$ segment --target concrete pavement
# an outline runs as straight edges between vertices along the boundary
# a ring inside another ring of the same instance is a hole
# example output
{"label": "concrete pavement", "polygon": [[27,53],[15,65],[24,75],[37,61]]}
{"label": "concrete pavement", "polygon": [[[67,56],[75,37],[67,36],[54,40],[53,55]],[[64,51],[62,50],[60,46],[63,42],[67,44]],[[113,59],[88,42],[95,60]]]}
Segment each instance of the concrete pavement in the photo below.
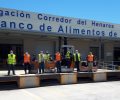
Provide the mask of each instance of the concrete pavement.
{"label": "concrete pavement", "polygon": [[[15,70],[15,73],[16,75],[25,74],[24,70]],[[5,76],[9,73],[8,72],[7,70],[3,70],[1,71],[0,72],[0,76]],[[12,71],[10,71],[10,75],[13,75]]]}
{"label": "concrete pavement", "polygon": [[0,100],[120,100],[120,81],[115,81],[111,82],[107,82],[91,83],[78,84],[66,85],[50,86],[43,87],[31,88],[25,89],[11,90],[7,91],[9,90],[0,91]]}

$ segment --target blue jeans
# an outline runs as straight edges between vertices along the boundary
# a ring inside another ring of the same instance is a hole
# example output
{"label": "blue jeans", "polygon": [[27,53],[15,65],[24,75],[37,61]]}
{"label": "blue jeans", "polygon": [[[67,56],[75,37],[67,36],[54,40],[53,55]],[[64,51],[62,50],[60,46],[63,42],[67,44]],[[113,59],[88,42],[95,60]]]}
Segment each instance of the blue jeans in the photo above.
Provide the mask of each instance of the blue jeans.
{"label": "blue jeans", "polygon": [[59,61],[56,62],[57,72],[60,73],[61,73],[61,62]]}
{"label": "blue jeans", "polygon": [[45,65],[44,62],[41,62],[39,68],[39,72],[40,74],[42,69],[42,73],[44,73],[44,69]]}

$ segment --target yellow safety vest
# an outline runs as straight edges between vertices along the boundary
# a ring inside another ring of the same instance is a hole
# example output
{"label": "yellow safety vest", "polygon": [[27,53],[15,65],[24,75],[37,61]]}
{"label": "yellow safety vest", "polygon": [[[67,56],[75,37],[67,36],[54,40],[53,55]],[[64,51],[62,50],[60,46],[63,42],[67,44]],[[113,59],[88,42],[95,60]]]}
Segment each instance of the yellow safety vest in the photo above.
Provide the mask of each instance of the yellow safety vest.
{"label": "yellow safety vest", "polygon": [[16,55],[14,54],[8,54],[8,64],[14,64],[12,65],[16,64]]}
{"label": "yellow safety vest", "polygon": [[[80,60],[81,56],[79,52],[77,55],[78,55],[78,61],[82,60],[81,59]],[[76,53],[74,53],[74,61],[76,61]]]}
{"label": "yellow safety vest", "polygon": [[50,54],[45,54],[45,60],[48,61],[50,60]]}
{"label": "yellow safety vest", "polygon": [[[45,62],[45,54],[43,54],[43,58],[42,59],[42,54],[38,54],[38,61],[39,63],[44,62]],[[43,61],[42,62],[42,60],[43,60]]]}
{"label": "yellow safety vest", "polygon": [[66,54],[66,58],[70,59],[70,53],[69,50]]}

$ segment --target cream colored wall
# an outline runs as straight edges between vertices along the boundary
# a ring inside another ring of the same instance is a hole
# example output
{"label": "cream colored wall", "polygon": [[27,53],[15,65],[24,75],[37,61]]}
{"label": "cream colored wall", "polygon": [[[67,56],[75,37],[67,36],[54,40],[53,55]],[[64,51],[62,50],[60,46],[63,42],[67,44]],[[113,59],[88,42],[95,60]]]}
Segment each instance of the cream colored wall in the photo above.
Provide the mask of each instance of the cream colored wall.
{"label": "cream colored wall", "polygon": [[104,44],[104,60],[107,61],[112,61],[113,59],[113,47],[114,49],[113,44],[112,42],[108,42]]}
{"label": "cream colored wall", "polygon": [[99,46],[99,42],[94,40],[85,40],[75,39],[77,40],[73,39],[75,40],[69,39],[68,44],[70,45],[74,45],[75,49],[79,50],[80,54],[81,53],[83,61],[84,60],[85,60],[87,55],[89,51],[91,46],[94,47],[98,47]]}
{"label": "cream colored wall", "polygon": [[42,39],[26,39],[28,40],[24,39],[24,52],[27,51],[31,54],[37,54],[41,52],[39,51],[43,51],[45,53],[47,50],[50,54],[54,55],[54,52],[56,48],[56,44],[55,46],[56,42],[56,40],[52,39],[46,39],[40,38]]}
{"label": "cream colored wall", "polygon": [[33,39],[24,39],[24,52],[28,51],[31,55],[32,54],[36,51],[34,50],[35,48],[35,40]]}
{"label": "cream colored wall", "polygon": [[110,41],[106,43],[105,44],[105,54],[104,52],[105,61],[112,61],[114,58],[114,47],[120,47],[120,43],[118,42],[116,42],[112,41],[114,42]]}
{"label": "cream colored wall", "polygon": [[[76,46],[75,47],[75,49],[78,49],[82,56],[83,60],[84,60],[84,59],[87,55],[90,49],[90,47],[99,47],[99,44],[100,42],[96,40],[82,40],[78,39],[76,40],[69,40],[68,44]],[[112,61],[113,60],[113,56],[114,42],[105,42],[104,45],[104,60],[107,61]],[[118,47],[119,47],[118,44],[114,44]]]}
{"label": "cream colored wall", "polygon": [[0,44],[23,44],[23,40],[21,39],[9,38],[0,38]]}

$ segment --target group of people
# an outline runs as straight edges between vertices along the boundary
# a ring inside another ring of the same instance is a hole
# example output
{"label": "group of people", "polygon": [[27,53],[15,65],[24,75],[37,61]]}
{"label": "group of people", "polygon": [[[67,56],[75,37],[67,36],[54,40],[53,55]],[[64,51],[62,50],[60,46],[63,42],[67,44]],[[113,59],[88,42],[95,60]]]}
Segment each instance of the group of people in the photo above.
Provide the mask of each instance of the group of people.
{"label": "group of people", "polygon": [[[76,53],[71,54],[70,51],[67,51],[65,56],[64,54],[64,59],[63,56],[60,52],[56,52],[55,55],[55,63],[57,70],[58,73],[61,73],[61,66],[65,65],[66,66],[68,67],[66,68],[70,68],[70,67],[73,61],[74,63],[74,67],[78,68],[77,69],[77,73],[78,72],[80,71],[81,55],[77,49],[75,52]],[[51,55],[48,52],[44,53],[43,51],[40,51],[39,55],[38,53],[38,59],[36,59],[36,58],[35,54],[34,57],[31,59],[31,55],[27,52],[24,53],[24,58],[23,62],[25,74],[30,74],[31,72],[31,60],[34,61],[36,60],[38,61],[39,64],[38,71],[39,74],[44,73],[45,69],[45,62],[52,60],[52,59]],[[10,54],[8,54],[8,60],[7,58],[8,66],[8,75],[10,75],[10,70],[14,71],[13,72],[13,75],[15,75],[15,71],[14,67],[16,63],[16,56],[11,49]],[[89,69],[89,71],[92,71],[93,64],[94,60],[94,56],[91,51],[87,56],[86,58]]]}
{"label": "group of people", "polygon": [[[40,53],[38,55],[38,60],[37,60],[35,55],[34,54],[32,58],[31,55],[27,52],[25,52],[23,56],[24,56],[23,59],[23,63],[25,74],[30,74],[31,72],[31,68],[32,62],[36,61],[36,59],[39,63],[39,69],[38,73],[41,74],[41,72],[44,73],[45,63],[46,61],[50,61],[51,59],[51,57],[49,53],[47,51],[45,55],[42,50],[41,52],[40,50]],[[8,54],[7,65],[8,63],[8,75],[10,75],[10,70],[12,70],[14,76],[15,74],[15,70],[16,60],[16,56],[11,49],[10,54]]]}
{"label": "group of people", "polygon": [[[59,51],[58,53],[57,51],[56,55],[55,59],[56,57],[56,62],[57,72],[61,72],[61,66],[67,66],[67,68],[70,68],[70,65],[71,67],[73,62],[74,64],[72,65],[76,68],[77,68],[77,72],[81,71],[80,70],[81,62],[81,57],[82,59],[81,55],[77,49],[75,52],[76,53],[71,54],[70,50],[69,52],[68,50],[65,56],[65,59],[64,57],[62,58],[61,58],[62,56]],[[87,64],[85,65],[87,65],[89,70],[87,71],[92,72],[92,68],[94,63],[95,58],[93,54],[91,53],[93,52],[89,52],[89,53],[86,58]]]}

